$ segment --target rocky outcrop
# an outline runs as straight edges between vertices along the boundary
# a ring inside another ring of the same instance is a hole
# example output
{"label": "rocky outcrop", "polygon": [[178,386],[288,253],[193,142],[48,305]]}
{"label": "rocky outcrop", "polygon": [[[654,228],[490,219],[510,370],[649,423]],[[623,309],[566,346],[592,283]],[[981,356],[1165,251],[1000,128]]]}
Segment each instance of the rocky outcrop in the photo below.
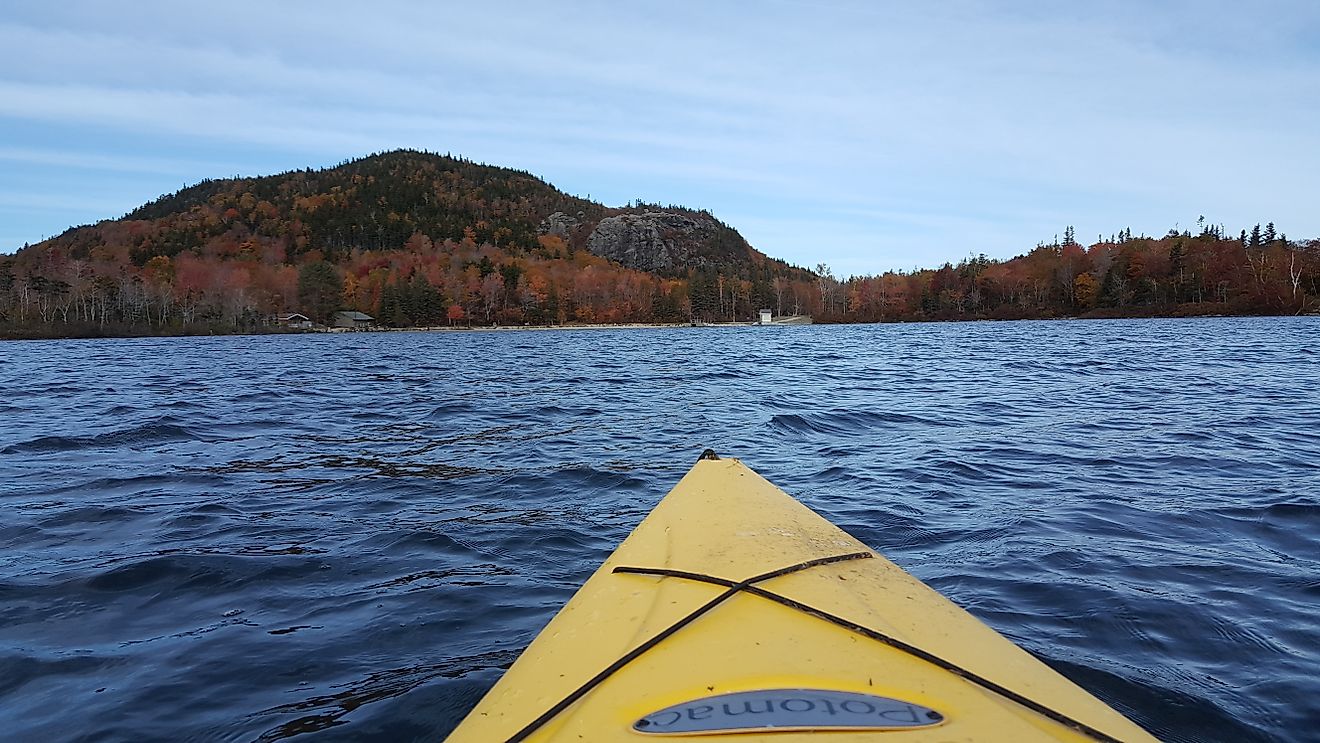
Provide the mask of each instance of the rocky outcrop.
{"label": "rocky outcrop", "polygon": [[665,274],[672,274],[726,260],[733,256],[724,255],[733,243],[738,252],[750,251],[750,247],[729,228],[703,213],[690,214],[658,211],[613,216],[602,219],[589,236],[586,246],[589,251],[635,269]]}
{"label": "rocky outcrop", "polygon": [[555,212],[544,219],[538,226],[538,235],[554,235],[562,238],[567,241],[580,225],[583,217],[583,212],[579,211],[576,217],[563,212]]}

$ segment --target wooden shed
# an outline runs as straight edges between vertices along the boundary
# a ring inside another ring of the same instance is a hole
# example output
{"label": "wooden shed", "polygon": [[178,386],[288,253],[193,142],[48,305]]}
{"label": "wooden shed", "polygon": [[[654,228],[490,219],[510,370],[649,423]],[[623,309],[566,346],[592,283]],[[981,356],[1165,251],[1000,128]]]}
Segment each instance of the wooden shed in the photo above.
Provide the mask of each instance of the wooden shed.
{"label": "wooden shed", "polygon": [[342,328],[361,329],[366,329],[370,327],[374,320],[374,318],[364,313],[356,311],[340,311],[335,313],[332,321],[334,327]]}

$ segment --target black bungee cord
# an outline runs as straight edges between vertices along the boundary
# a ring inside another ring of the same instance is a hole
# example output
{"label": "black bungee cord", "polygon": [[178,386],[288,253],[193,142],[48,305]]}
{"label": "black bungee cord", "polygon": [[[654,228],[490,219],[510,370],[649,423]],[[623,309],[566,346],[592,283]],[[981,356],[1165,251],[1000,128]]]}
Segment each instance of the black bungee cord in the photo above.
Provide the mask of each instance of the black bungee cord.
{"label": "black bungee cord", "polygon": [[814,567],[851,560],[873,558],[870,552],[857,552],[812,560],[785,567],[740,581],[673,569],[620,566],[613,569],[613,573],[679,578],[726,587],[725,591],[619,658],[507,739],[507,743],[519,743],[626,665],[698,618],[735,595],[744,592],[781,604],[881,643],[936,666],[1073,730],[1103,743],[1124,743],[1117,738],[1055,710],[927,651],[860,624],[755,585],[757,583]]}

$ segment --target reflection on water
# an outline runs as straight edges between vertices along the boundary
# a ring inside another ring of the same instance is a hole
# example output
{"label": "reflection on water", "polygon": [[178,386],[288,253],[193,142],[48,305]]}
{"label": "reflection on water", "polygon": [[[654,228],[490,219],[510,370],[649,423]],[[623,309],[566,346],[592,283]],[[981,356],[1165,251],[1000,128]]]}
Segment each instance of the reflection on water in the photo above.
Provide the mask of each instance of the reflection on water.
{"label": "reflection on water", "polygon": [[1310,318],[935,324],[899,326],[408,334],[23,342],[0,348],[0,722],[19,739],[391,740],[441,737],[457,723],[550,616],[707,446],[740,458],[1167,740],[1304,740],[1320,723],[1320,428],[1320,322]]}

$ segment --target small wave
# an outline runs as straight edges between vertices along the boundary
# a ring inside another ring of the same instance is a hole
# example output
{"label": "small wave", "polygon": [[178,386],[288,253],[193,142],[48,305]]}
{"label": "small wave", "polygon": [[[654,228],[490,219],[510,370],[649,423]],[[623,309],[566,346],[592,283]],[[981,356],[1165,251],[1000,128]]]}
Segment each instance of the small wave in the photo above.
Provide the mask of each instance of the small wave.
{"label": "small wave", "polygon": [[194,473],[182,472],[178,473],[98,478],[74,483],[50,490],[50,494],[71,495],[87,493],[95,493],[103,496],[110,495],[121,496],[166,493],[196,492],[208,487],[214,487],[223,483],[222,479],[209,473]]}
{"label": "small wave", "polygon": [[331,693],[312,696],[299,701],[268,708],[250,716],[255,719],[296,714],[296,718],[277,725],[265,731],[256,740],[262,743],[269,743],[304,734],[326,730],[346,723],[341,718],[363,706],[400,696],[434,679],[442,677],[457,678],[479,668],[506,668],[519,653],[515,650],[498,650],[475,656],[421,665],[416,665],[375,672],[352,682],[336,685]]}
{"label": "small wave", "polygon": [[771,417],[769,427],[777,433],[801,434],[805,433],[835,436],[842,436],[879,428],[907,426],[946,426],[951,424],[939,419],[906,414],[862,411],[835,410],[824,413],[792,414],[778,414]]}
{"label": "small wave", "polygon": [[74,437],[60,436],[46,436],[11,445],[0,451],[5,454],[44,453],[125,446],[138,446],[183,441],[199,440],[199,436],[189,429],[181,425],[152,423],[128,429],[89,436]]}
{"label": "small wave", "polygon": [[127,592],[154,583],[170,579],[181,579],[192,574],[191,569],[174,558],[160,557],[137,561],[100,573],[87,581],[88,587],[96,591],[113,592]]}
{"label": "small wave", "polygon": [[406,586],[408,591],[429,590],[444,584],[471,586],[485,585],[492,582],[484,579],[492,577],[514,575],[514,570],[489,563],[466,565],[444,570],[424,570],[367,586],[368,591]]}
{"label": "small wave", "polygon": [[425,418],[429,420],[444,420],[458,414],[471,412],[476,408],[472,403],[464,402],[453,402],[433,407],[427,414]]}
{"label": "small wave", "polygon": [[1281,526],[1288,525],[1293,528],[1306,525],[1320,528],[1320,503],[1308,497],[1300,497],[1296,499],[1251,506],[1237,506],[1219,509],[1220,514],[1244,520],[1258,520],[1276,522]]}
{"label": "small wave", "polygon": [[1245,626],[1235,619],[1227,619],[1210,615],[1208,624],[1213,633],[1223,640],[1226,646],[1237,648],[1241,652],[1250,652],[1251,647],[1271,654],[1282,655],[1287,655],[1290,651],[1270,638]]}
{"label": "small wave", "polygon": [[385,554],[412,555],[428,553],[451,554],[473,553],[490,557],[507,558],[508,554],[497,547],[480,544],[475,541],[432,529],[419,528],[400,530],[378,536],[370,542]]}
{"label": "small wave", "polygon": [[70,657],[48,658],[24,652],[12,652],[0,656],[0,697],[17,690],[29,683],[36,680],[59,676],[86,676],[109,667],[124,664],[124,659],[94,655],[78,655]]}
{"label": "small wave", "polygon": [[518,420],[534,421],[538,426],[544,425],[547,420],[569,417],[591,417],[601,415],[602,410],[592,407],[574,408],[557,405],[545,405],[531,408],[506,415],[506,417]]}
{"label": "small wave", "polygon": [[158,598],[177,592],[210,593],[219,590],[229,590],[238,586],[251,587],[261,583],[304,579],[320,570],[322,565],[314,551],[299,547],[239,546],[227,549],[216,549],[202,553],[181,550],[162,554],[115,559],[116,565],[85,580],[85,587],[98,593],[128,593],[150,586],[156,587]]}
{"label": "small wave", "polygon": [[[1185,689],[1161,686],[1088,665],[1046,656],[1043,660],[1062,674],[1109,702],[1160,739],[1169,743],[1199,743],[1210,740],[1237,741],[1244,743],[1269,743],[1274,738],[1252,724],[1250,720],[1220,707],[1210,699],[1190,693]],[[1132,708],[1122,703],[1126,699],[1146,699],[1141,708]]]}
{"label": "small wave", "polygon": [[46,518],[38,522],[39,526],[45,528],[58,528],[88,524],[103,526],[117,522],[128,521],[145,515],[147,512],[138,509],[115,506],[94,506],[90,505],[68,509]]}

